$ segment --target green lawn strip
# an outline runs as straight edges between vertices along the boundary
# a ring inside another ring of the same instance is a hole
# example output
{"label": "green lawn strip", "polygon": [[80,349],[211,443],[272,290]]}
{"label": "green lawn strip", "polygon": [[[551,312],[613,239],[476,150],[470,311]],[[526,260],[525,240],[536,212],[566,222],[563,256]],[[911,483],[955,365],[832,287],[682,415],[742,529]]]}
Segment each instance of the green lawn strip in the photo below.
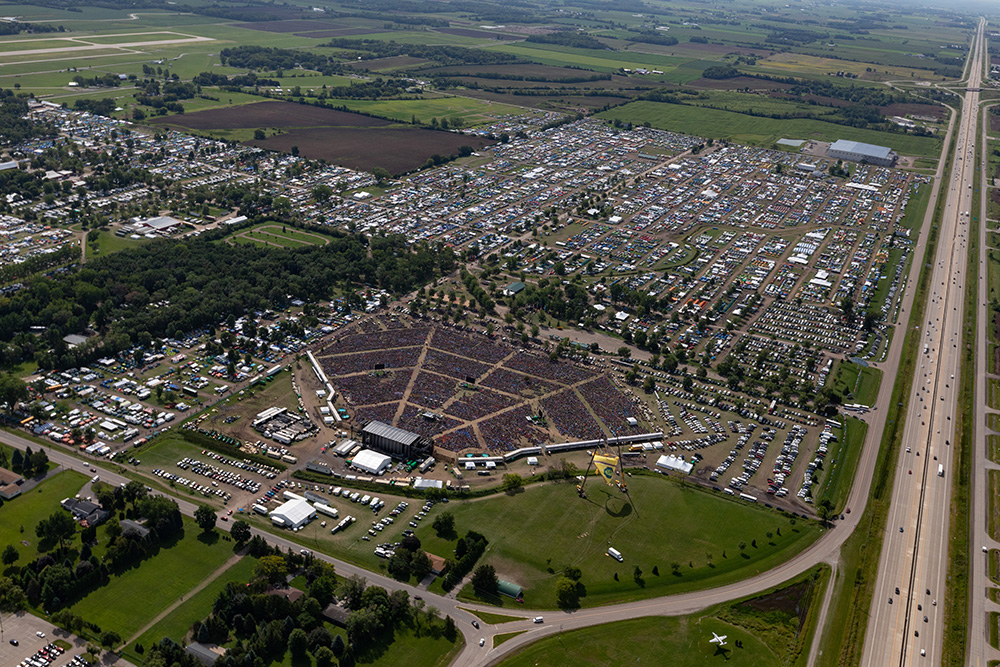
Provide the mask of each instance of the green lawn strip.
{"label": "green lawn strip", "polygon": [[1000,380],[993,378],[987,378],[986,387],[987,392],[986,401],[988,406],[994,409],[1000,409]]}
{"label": "green lawn strip", "polygon": [[60,639],[55,639],[52,643],[56,645],[65,650],[68,650],[72,648],[72,644],[64,640]]}
{"label": "green lawn strip", "polygon": [[[823,566],[813,569],[774,590],[746,599],[717,606],[692,615],[677,617],[644,617],[581,629],[546,638],[526,647],[499,663],[503,667],[547,665],[602,665],[654,664],[681,667],[727,662],[732,657],[740,665],[803,665],[808,656],[808,647],[829,569]],[[727,647],[719,647],[709,642],[712,632],[727,636]]]}
{"label": "green lawn strip", "polygon": [[[57,512],[63,512],[59,504],[62,499],[74,497],[88,480],[87,476],[71,471],[61,471],[50,476],[31,490],[3,503],[0,507],[0,545],[12,545],[18,550],[20,557],[16,564],[23,566],[47,551],[39,551],[39,541],[33,530],[38,522]],[[67,545],[71,548],[79,546],[77,537]]]}
{"label": "green lawn strip", "polygon": [[519,617],[493,613],[460,607],[462,609],[476,616],[485,623],[492,624],[501,624],[513,621],[525,620],[525,617]]}
{"label": "green lawn strip", "polygon": [[[964,294],[963,329],[960,386],[955,424],[956,430],[952,487],[949,529],[948,578],[950,585],[946,587],[944,603],[944,635],[942,664],[960,667],[965,664],[969,607],[969,564],[971,500],[970,486],[974,443],[974,412],[976,360],[978,280],[967,280]],[[980,237],[981,213],[978,198],[974,198],[968,232],[972,240]],[[978,243],[969,243],[967,254],[968,267],[975,267],[979,252]],[[981,178],[979,160],[981,147],[977,147],[974,178]]]}
{"label": "green lawn strip", "polygon": [[1000,584],[1000,550],[992,549],[988,553],[988,576],[990,580],[997,584]]}
{"label": "green lawn strip", "polygon": [[998,645],[998,624],[1000,624],[1000,613],[996,612],[988,612],[987,628],[988,634],[988,643],[994,648],[1000,648]]}
{"label": "green lawn strip", "polygon": [[994,435],[987,435],[987,450],[989,458],[996,463],[1000,463],[1000,435]]}
{"label": "green lawn strip", "polygon": [[[928,233],[925,261],[921,268],[915,286],[916,292],[905,335],[900,364],[890,400],[885,429],[881,439],[866,510],[858,526],[841,549],[841,566],[838,570],[826,629],[821,638],[822,645],[817,664],[821,666],[837,667],[855,665],[860,662],[870,606],[876,580],[885,523],[887,518],[895,472],[894,462],[901,443],[915,364],[919,356],[921,330],[932,273],[932,269],[945,197],[940,192]],[[949,154],[954,155],[955,135],[949,145]]]}
{"label": "green lawn strip", "polygon": [[989,495],[988,533],[993,539],[997,539],[998,511],[997,503],[1000,502],[1000,487],[1000,471],[994,470],[987,470]]}
{"label": "green lawn strip", "polygon": [[996,603],[1000,603],[1000,588],[988,587],[987,590],[987,597],[992,601]]}
{"label": "green lawn strip", "polygon": [[940,140],[936,138],[919,137],[851,127],[814,119],[775,119],[752,116],[721,110],[704,108],[694,109],[689,106],[640,100],[616,107],[598,114],[597,117],[612,120],[617,119],[639,123],[649,122],[653,127],[710,138],[731,140],[737,142],[769,147],[779,138],[784,137],[830,141],[847,139],[889,146],[906,155],[932,156],[940,153]]}
{"label": "green lawn strip", "polygon": [[994,431],[1000,431],[1000,414],[991,413],[987,415],[987,427]]}
{"label": "green lawn strip", "polygon": [[881,370],[847,361],[841,361],[838,365],[834,380],[834,389],[838,390],[845,397],[845,401],[853,402],[871,406],[877,397],[882,375]]}
{"label": "green lawn strip", "polygon": [[183,645],[186,634],[194,623],[207,617],[212,611],[213,604],[218,595],[229,582],[243,583],[250,580],[257,559],[250,557],[244,557],[200,591],[188,598],[181,604],[125,648],[123,656],[137,665],[143,663],[143,656],[136,651],[137,645],[146,648],[167,637]]}
{"label": "green lawn strip", "polygon": [[231,556],[233,543],[223,539],[218,532],[205,538],[192,519],[184,517],[184,536],[169,548],[161,548],[158,553],[142,562],[139,566],[112,577],[107,584],[93,591],[70,608],[74,613],[106,630],[113,630],[123,637],[130,637],[171,603],[178,600]]}
{"label": "green lawn strip", "polygon": [[525,629],[520,631],[518,631],[494,635],[493,640],[493,647],[495,648],[499,646],[509,640],[517,636],[526,633]]}
{"label": "green lawn strip", "polygon": [[833,449],[828,453],[824,467],[828,471],[821,499],[828,499],[832,504],[834,514],[842,513],[853,482],[868,428],[867,423],[852,417],[845,417],[843,429],[838,429],[838,440]]}
{"label": "green lawn strip", "polygon": [[[797,554],[823,532],[818,523],[738,501],[713,492],[652,475],[633,474],[630,487],[632,505],[614,489],[596,484],[588,487],[588,499],[579,499],[571,484],[547,484],[531,486],[515,496],[500,495],[479,501],[452,502],[448,509],[455,517],[459,536],[472,529],[481,532],[491,541],[482,561],[492,564],[500,577],[523,586],[525,599],[533,608],[555,608],[555,587],[567,565],[580,568],[586,593],[580,600],[582,606],[591,607],[722,585],[767,569]],[[426,550],[447,557],[453,552],[455,541],[440,539],[425,521],[416,531]],[[514,602],[503,599],[480,600],[469,590],[463,590],[458,599],[508,606]],[[609,545],[624,553],[624,563],[619,563],[605,554]],[[634,576],[637,565],[642,572],[637,581]]]}

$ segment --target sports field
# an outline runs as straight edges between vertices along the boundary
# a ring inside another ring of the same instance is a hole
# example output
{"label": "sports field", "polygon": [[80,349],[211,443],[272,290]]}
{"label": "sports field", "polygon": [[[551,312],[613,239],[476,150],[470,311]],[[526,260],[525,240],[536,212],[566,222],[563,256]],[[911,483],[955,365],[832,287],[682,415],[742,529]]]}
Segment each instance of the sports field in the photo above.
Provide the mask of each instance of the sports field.
{"label": "sports field", "polygon": [[[802,550],[822,533],[818,524],[739,501],[712,492],[688,488],[655,476],[634,476],[629,479],[631,500],[592,479],[587,486],[587,499],[578,498],[573,484],[547,484],[528,488],[522,493],[448,504],[447,510],[455,514],[458,535],[474,529],[491,541],[483,561],[494,565],[499,577],[524,586],[525,603],[533,607],[555,607],[555,586],[566,566],[580,567],[587,595],[581,599],[581,606],[597,606],[721,585],[769,568]],[[446,556],[451,553],[455,543],[438,538],[430,526],[422,524],[416,533],[428,551]],[[621,564],[605,554],[611,545],[625,556]],[[642,570],[641,584],[633,578],[636,565]]]}

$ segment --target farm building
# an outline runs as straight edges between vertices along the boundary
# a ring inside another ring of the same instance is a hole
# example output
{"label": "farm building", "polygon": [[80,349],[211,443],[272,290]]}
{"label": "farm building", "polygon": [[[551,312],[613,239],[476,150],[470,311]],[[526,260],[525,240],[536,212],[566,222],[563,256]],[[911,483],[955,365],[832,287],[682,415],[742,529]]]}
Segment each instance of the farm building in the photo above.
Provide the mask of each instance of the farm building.
{"label": "farm building", "polygon": [[220,657],[226,654],[226,649],[217,645],[211,644],[205,644],[197,642],[193,642],[185,647],[185,652],[197,659],[205,665],[210,667]]}
{"label": "farm building", "polygon": [[827,156],[831,158],[867,163],[879,166],[890,167],[895,165],[898,155],[888,147],[874,145],[860,142],[845,140],[839,140],[830,145],[827,151]]}
{"label": "farm building", "polygon": [[352,464],[363,471],[373,475],[380,475],[391,465],[391,458],[388,456],[369,449],[365,449],[358,453],[352,460]]}
{"label": "farm building", "polygon": [[523,589],[521,586],[499,578],[498,583],[498,592],[503,595],[516,599],[522,598],[523,594]]}
{"label": "farm building", "polygon": [[362,429],[362,443],[367,447],[389,455],[403,459],[414,459],[429,453],[431,448],[430,442],[425,438],[417,434],[377,421],[371,421]]}
{"label": "farm building", "polygon": [[300,528],[316,517],[316,510],[303,498],[292,498],[275,509],[270,513],[270,517],[273,523],[278,526],[294,530]]}

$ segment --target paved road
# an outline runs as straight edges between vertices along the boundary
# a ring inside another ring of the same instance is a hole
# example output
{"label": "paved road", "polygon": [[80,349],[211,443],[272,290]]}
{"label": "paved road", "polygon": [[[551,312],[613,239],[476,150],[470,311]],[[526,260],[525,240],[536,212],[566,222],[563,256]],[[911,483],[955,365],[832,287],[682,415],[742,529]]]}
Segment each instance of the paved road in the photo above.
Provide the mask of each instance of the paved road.
{"label": "paved road", "polygon": [[931,300],[927,305],[925,322],[920,322],[921,348],[909,402],[896,475],[861,664],[874,666],[922,664],[938,665],[941,661],[944,628],[942,607],[936,601],[944,598],[948,561],[948,540],[954,441],[961,356],[959,349],[967,267],[969,213],[972,207],[976,127],[983,62],[985,21],[981,21],[971,46],[968,85],[957,135],[955,165],[948,186],[931,281]]}
{"label": "paved road", "polygon": [[[982,180],[975,185],[979,188],[983,221],[979,231],[979,282],[978,286],[976,356],[974,439],[971,486],[972,502],[970,544],[970,561],[971,567],[969,632],[966,664],[975,667],[984,667],[992,660],[1000,659],[1000,652],[989,645],[986,625],[988,613],[1000,611],[1000,606],[988,599],[986,592],[991,585],[987,571],[987,554],[982,551],[983,546],[998,550],[1000,543],[988,535],[988,499],[987,470],[996,470],[1000,467],[989,458],[987,446],[987,430],[986,377],[992,370],[992,360],[988,359],[988,330],[993,325],[988,306],[989,298],[988,272],[986,263],[988,251],[986,215],[987,209],[987,187],[989,176],[986,149],[981,157]],[[989,122],[984,118],[980,145],[985,148]]]}

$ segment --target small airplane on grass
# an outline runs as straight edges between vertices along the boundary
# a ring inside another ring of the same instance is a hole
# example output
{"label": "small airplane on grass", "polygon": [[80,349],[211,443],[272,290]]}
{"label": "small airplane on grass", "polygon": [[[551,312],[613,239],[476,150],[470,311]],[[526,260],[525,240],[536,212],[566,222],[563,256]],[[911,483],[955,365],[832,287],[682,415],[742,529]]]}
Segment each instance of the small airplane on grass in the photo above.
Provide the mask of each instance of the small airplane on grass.
{"label": "small airplane on grass", "polygon": [[713,632],[712,631],[713,637],[709,642],[716,644],[721,647],[726,645],[726,641],[727,635],[720,636]]}

